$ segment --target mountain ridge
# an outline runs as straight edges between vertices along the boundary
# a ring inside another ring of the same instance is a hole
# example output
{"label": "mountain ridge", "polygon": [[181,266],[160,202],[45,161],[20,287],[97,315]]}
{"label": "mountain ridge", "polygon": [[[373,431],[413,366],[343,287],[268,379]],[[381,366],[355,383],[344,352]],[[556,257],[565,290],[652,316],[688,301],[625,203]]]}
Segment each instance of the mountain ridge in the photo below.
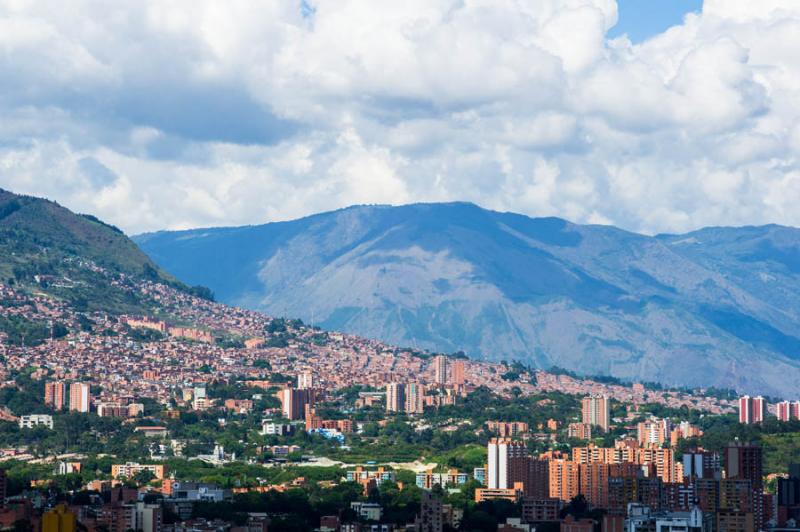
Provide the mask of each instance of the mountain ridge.
{"label": "mountain ridge", "polygon": [[761,229],[774,228],[796,230],[800,230],[800,227],[785,225],[777,223],[733,225],[734,226],[717,225],[705,226],[682,233],[660,232],[650,235],[609,224],[587,223],[577,223],[558,216],[531,216],[510,211],[487,208],[471,201],[464,201],[456,200],[443,202],[415,202],[403,204],[371,203],[355,204],[335,209],[310,214],[294,218],[267,222],[236,225],[206,226],[195,227],[186,229],[160,229],[153,231],[147,231],[130,235],[134,241],[143,241],[161,234],[179,234],[194,233],[200,231],[218,231],[256,228],[269,225],[288,224],[317,218],[353,210],[368,208],[385,209],[412,207],[441,206],[466,206],[501,215],[507,214],[525,217],[535,220],[554,220],[583,227],[596,228],[608,228],[628,234],[651,238],[665,238],[690,235],[703,231],[720,229],[727,230]]}
{"label": "mountain ridge", "polygon": [[[444,352],[459,351],[487,360],[516,359],[545,369],[554,365],[585,374],[606,374],[627,379],[658,380],[665,384],[723,386],[747,391],[780,394],[792,389],[786,376],[800,377],[800,267],[794,261],[800,247],[800,230],[775,224],[737,228],[705,228],[682,235],[642,235],[611,226],[575,224],[557,217],[537,218],[488,210],[463,202],[384,206],[356,206],[272,224],[153,233],[132,237],[164,269],[190,282],[210,285],[224,302],[278,315],[297,316],[321,326],[394,343]],[[706,242],[689,246],[687,238]]]}

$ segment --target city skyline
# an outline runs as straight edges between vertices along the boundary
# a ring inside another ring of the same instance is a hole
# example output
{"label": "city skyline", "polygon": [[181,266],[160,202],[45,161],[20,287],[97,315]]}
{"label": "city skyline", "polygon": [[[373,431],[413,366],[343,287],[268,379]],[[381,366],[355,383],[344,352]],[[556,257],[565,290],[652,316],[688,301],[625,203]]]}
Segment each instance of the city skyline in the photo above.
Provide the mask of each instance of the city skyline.
{"label": "city skyline", "polygon": [[115,3],[86,0],[0,0],[0,530],[42,532],[800,532],[800,60],[800,0],[253,0]]}

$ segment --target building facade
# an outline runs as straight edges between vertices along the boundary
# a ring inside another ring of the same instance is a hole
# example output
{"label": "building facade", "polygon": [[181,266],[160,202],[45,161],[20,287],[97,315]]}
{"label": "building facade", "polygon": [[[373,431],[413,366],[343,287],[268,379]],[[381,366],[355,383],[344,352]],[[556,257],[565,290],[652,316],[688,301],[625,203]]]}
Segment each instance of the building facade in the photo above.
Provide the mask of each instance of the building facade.
{"label": "building facade", "polygon": [[606,433],[609,428],[610,419],[609,402],[608,397],[604,396],[592,396],[583,398],[582,403],[582,422],[601,428]]}
{"label": "building facade", "polygon": [[84,413],[88,413],[90,410],[91,397],[89,384],[75,382],[70,385],[70,393],[69,410],[72,411]]}
{"label": "building facade", "polygon": [[386,385],[386,412],[402,412],[405,408],[405,384],[393,382]]}
{"label": "building facade", "polygon": [[18,424],[20,428],[33,428],[43,426],[49,429],[53,429],[53,419],[51,415],[41,414],[39,415],[24,415],[19,418]]}
{"label": "building facade", "polygon": [[434,358],[434,380],[437,385],[442,386],[446,385],[448,382],[448,359],[443,355],[439,355]]}
{"label": "building facade", "polygon": [[65,382],[55,381],[45,383],[45,395],[44,399],[45,405],[57,410],[62,410],[65,405],[66,387]]}

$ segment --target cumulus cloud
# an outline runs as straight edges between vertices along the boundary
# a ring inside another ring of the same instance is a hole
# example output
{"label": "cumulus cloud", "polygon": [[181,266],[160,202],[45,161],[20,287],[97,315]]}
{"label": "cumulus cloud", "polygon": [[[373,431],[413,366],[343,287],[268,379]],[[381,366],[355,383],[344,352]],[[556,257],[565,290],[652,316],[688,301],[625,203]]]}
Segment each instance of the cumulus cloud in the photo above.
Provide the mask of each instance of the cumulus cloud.
{"label": "cumulus cloud", "polygon": [[196,1],[189,4],[154,1],[115,3],[81,0],[68,3],[0,0],[0,187],[47,196],[81,212],[91,212],[131,232],[281,220],[357,203],[467,200],[498,209],[569,218],[577,222],[611,223],[640,232],[683,231],[710,224],[781,223],[800,226],[800,110],[796,103],[800,83],[800,7],[792,0],[706,0],[702,12],[640,44],[606,35],[618,18],[615,0],[415,0],[385,3],[356,0],[308,0],[304,2]]}

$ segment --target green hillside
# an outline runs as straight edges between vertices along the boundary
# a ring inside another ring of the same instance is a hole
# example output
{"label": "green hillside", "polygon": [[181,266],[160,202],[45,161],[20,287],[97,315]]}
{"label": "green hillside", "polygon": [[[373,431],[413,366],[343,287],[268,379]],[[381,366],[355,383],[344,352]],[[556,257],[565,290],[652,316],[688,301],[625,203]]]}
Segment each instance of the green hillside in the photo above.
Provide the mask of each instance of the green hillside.
{"label": "green hillside", "polygon": [[145,280],[159,281],[206,296],[211,294],[201,289],[190,289],[159,268],[120,230],[89,215],[78,215],[52,201],[28,196],[19,195],[0,189],[0,282],[44,293],[67,300],[79,310],[104,310],[112,312],[137,312],[149,307],[150,303],[139,300],[134,292],[124,289],[124,283]]}

